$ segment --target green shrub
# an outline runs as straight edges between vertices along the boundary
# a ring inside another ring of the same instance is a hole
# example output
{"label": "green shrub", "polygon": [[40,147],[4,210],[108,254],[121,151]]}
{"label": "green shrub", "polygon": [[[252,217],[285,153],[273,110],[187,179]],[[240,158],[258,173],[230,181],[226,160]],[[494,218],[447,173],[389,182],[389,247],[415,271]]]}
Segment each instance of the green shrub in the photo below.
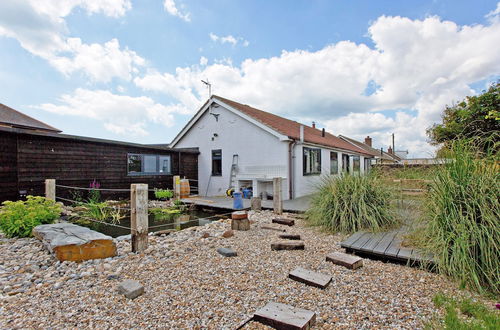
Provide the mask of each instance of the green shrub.
{"label": "green shrub", "polygon": [[469,147],[463,143],[456,143],[449,157],[450,161],[437,171],[435,179],[431,185],[426,204],[426,221],[423,231],[421,245],[435,255],[438,271],[459,280],[463,286],[467,286],[481,292],[489,291],[496,294],[500,294],[500,204],[499,200],[500,192],[500,173],[497,162],[484,159],[477,159],[471,152]]}
{"label": "green shrub", "polygon": [[373,175],[360,176],[358,175],[345,175],[341,177],[328,176],[324,178],[313,197],[310,209],[306,213],[306,218],[312,225],[319,225],[333,232],[352,233],[361,230],[377,230],[388,226],[393,225],[397,222],[395,218],[390,204],[391,198],[391,192]]}
{"label": "green shrub", "polygon": [[461,329],[465,330],[474,329],[480,329],[491,330],[500,328],[500,316],[499,312],[488,308],[481,303],[473,301],[467,298],[461,300],[450,298],[439,292],[433,299],[435,306],[439,308],[444,308],[445,314],[442,319],[437,319],[430,323],[427,328],[436,329]]}
{"label": "green shrub", "polygon": [[173,197],[174,195],[172,190],[166,189],[155,189],[154,192],[156,198],[159,199],[166,198],[164,199],[169,199]]}
{"label": "green shrub", "polygon": [[30,236],[33,228],[41,224],[46,224],[53,223],[60,215],[61,209],[60,205],[51,200],[38,196],[28,196],[26,201],[4,201],[0,210],[0,228],[7,237],[26,237]]}

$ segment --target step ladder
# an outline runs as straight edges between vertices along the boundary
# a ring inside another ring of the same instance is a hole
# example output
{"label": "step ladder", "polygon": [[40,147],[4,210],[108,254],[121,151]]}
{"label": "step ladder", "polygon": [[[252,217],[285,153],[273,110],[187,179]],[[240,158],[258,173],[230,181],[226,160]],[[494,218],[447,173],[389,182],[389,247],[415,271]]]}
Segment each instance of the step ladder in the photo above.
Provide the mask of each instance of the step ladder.
{"label": "step ladder", "polygon": [[230,173],[229,181],[229,185],[228,189],[234,188],[235,186],[235,182],[236,176],[238,169],[238,158],[239,158],[238,154],[233,154],[232,163]]}

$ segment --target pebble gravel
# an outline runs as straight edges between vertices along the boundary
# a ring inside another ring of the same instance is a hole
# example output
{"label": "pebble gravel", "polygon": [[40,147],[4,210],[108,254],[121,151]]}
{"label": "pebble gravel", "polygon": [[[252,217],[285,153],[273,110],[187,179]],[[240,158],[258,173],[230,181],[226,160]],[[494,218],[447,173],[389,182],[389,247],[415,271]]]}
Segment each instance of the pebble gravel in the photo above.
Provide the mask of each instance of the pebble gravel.
{"label": "pebble gravel", "polygon": [[[325,256],[331,252],[343,252],[339,244],[345,236],[327,234],[315,228],[307,227],[299,217],[293,227],[271,224],[273,213],[269,211],[250,213],[251,227],[250,231],[234,231],[234,235],[226,238],[221,235],[230,229],[230,220],[219,220],[204,226],[190,228],[162,236],[149,236],[149,248],[142,254],[130,253],[130,241],[124,237],[116,239],[118,253],[117,257],[80,263],[58,262],[35,238],[19,239],[0,238],[0,329],[41,328],[65,329],[70,328],[153,328],[192,329],[234,329],[252,316],[255,311],[272,300],[317,312],[316,329],[420,329],[437,311],[431,300],[438,291],[454,296],[474,294],[458,289],[458,285],[439,275],[407,266],[365,259],[363,267],[353,271],[325,261]],[[289,279],[288,272],[297,267],[302,267],[333,276],[333,281],[327,289],[311,287]],[[270,244],[280,240],[278,231],[261,229],[262,224],[285,228],[288,234],[300,234],[306,250],[286,251],[271,251]],[[125,279],[137,280],[145,287],[145,293],[134,300],[128,299],[116,291],[119,283]],[[217,253],[217,248],[230,248],[238,253],[236,257],[227,258]],[[268,329],[255,322],[245,324],[244,329]]]}

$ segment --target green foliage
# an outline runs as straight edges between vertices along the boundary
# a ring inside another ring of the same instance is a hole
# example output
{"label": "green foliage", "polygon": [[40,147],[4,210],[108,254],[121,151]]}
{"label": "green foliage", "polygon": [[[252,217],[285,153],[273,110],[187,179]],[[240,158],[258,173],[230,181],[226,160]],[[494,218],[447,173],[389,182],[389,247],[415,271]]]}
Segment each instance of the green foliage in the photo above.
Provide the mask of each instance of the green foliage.
{"label": "green foliage", "polygon": [[105,222],[114,223],[119,223],[124,216],[122,215],[119,207],[112,207],[105,202],[97,202],[89,199],[88,202],[77,204],[81,207],[81,211],[79,211],[79,215],[83,217]]}
{"label": "green foliage", "polygon": [[352,233],[361,230],[378,230],[384,227],[393,225],[397,222],[390,204],[391,197],[391,193],[378,179],[375,175],[368,175],[364,176],[354,175],[344,175],[341,177],[329,176],[325,178],[318,188],[312,199],[311,207],[306,213],[306,218],[311,224],[321,226],[333,232],[337,232]]}
{"label": "green foliage", "polygon": [[499,312],[489,309],[481,303],[472,301],[471,299],[461,299],[461,300],[450,298],[439,292],[434,298],[433,301],[436,307],[445,309],[445,314],[443,318],[435,320],[430,324],[429,323],[428,328],[435,329],[454,329],[461,330],[478,329],[492,330],[500,328],[500,316]]}
{"label": "green foliage", "polygon": [[463,101],[451,107],[447,107],[444,112],[442,124],[437,124],[426,130],[432,144],[444,144],[445,149],[449,149],[451,142],[455,140],[474,140],[479,143],[475,144],[481,151],[494,150],[498,152],[500,141],[500,117],[499,113],[500,105],[500,82],[497,82],[481,95],[468,97]]}
{"label": "green foliage", "polygon": [[431,183],[425,209],[426,217],[422,234],[421,246],[427,249],[435,255],[438,271],[453,277],[461,282],[462,286],[468,286],[480,292],[488,291],[496,294],[500,294],[500,227],[499,223],[500,215],[500,174],[498,162],[476,158],[467,144],[457,142],[452,147],[449,157],[451,161],[437,171],[435,180]]}
{"label": "green foliage", "polygon": [[59,217],[61,210],[60,205],[51,200],[38,196],[27,196],[27,201],[6,201],[2,203],[2,207],[0,210],[0,229],[9,237],[30,237],[33,228],[41,224],[47,224],[52,223]]}
{"label": "green foliage", "polygon": [[101,194],[99,190],[97,190],[93,189],[89,191],[88,196],[88,200],[87,198],[88,203],[94,203],[96,204],[100,202],[101,198]]}
{"label": "green foliage", "polygon": [[154,192],[156,198],[159,199],[164,199],[162,198],[168,199],[172,198],[174,195],[172,190],[166,189],[155,189]]}
{"label": "green foliage", "polygon": [[154,208],[150,209],[150,213],[154,214],[156,220],[169,220],[173,219],[177,215],[182,213],[182,210],[174,207],[172,208],[164,208],[166,209],[160,208]]}

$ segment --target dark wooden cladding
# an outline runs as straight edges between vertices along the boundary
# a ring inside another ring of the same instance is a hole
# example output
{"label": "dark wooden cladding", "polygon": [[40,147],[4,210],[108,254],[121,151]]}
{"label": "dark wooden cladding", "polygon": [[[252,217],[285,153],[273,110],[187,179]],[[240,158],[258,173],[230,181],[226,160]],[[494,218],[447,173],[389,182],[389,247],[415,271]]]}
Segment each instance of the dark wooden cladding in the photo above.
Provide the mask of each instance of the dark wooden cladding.
{"label": "dark wooden cladding", "polygon": [[[130,144],[105,140],[73,137],[59,134],[31,134],[25,130],[18,131],[0,131],[0,201],[19,199],[19,190],[26,190],[28,195],[44,195],[44,180],[48,178],[56,179],[57,184],[82,187],[88,187],[94,179],[100,183],[101,188],[122,189],[129,189],[131,183],[146,183],[151,188],[172,188],[173,174],[190,179],[198,180],[198,153],[190,150],[179,150]],[[171,155],[171,175],[140,175],[130,176],[127,172],[127,157],[128,153]],[[72,194],[65,188],[57,187],[56,192],[58,197],[71,198]],[[128,193],[102,193],[107,197],[128,198]]]}

